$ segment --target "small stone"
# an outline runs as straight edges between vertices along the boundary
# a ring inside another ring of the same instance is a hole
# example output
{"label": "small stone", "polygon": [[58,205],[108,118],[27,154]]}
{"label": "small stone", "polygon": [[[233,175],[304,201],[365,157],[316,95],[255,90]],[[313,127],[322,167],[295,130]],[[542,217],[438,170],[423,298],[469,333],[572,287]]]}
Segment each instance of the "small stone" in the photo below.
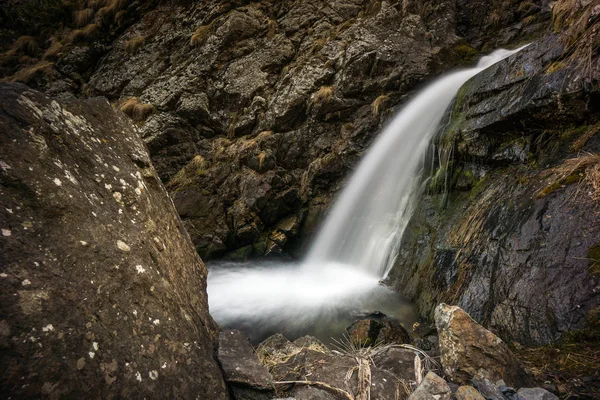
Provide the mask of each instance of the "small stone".
{"label": "small stone", "polygon": [[520,388],[514,397],[515,400],[558,400],[559,398],[555,395],[540,387],[534,388]]}
{"label": "small stone", "polygon": [[118,240],[117,243],[117,247],[121,250],[127,252],[128,252],[132,249],[127,244],[120,240]]}
{"label": "small stone", "polygon": [[2,230],[2,235],[6,237],[11,236],[12,234],[12,233],[10,229],[2,229],[1,232]]}
{"label": "small stone", "polygon": [[57,178],[56,177],[53,181],[57,186],[61,186],[62,184],[62,182]]}
{"label": "small stone", "polygon": [[85,359],[83,358],[81,358],[77,360],[76,367],[78,370],[82,370],[84,368],[85,364]]}
{"label": "small stone", "polygon": [[43,330],[41,331],[45,332],[54,331],[53,325],[51,324],[49,324],[47,325],[41,329]]}
{"label": "small stone", "polygon": [[158,377],[158,372],[155,370],[153,370],[149,372],[149,376],[151,380],[156,380]]}
{"label": "small stone", "polygon": [[455,394],[456,399],[459,400],[485,400],[485,399],[474,387],[470,386],[460,386],[457,390]]}
{"label": "small stone", "polygon": [[26,279],[22,281],[22,286],[27,286],[31,284],[31,282],[27,279]]}

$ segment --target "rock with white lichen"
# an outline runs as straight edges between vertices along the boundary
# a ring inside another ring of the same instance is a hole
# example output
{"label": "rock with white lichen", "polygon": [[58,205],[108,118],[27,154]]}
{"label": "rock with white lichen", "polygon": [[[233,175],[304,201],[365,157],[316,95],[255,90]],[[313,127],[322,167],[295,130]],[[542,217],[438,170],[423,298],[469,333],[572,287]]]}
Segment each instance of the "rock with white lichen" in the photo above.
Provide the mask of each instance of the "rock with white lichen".
{"label": "rock with white lichen", "polygon": [[144,144],[138,136],[136,127],[123,115],[114,111],[105,99],[55,101],[21,84],[1,84],[0,92],[0,275],[0,398],[90,398],[91,393],[100,398],[183,398],[228,399],[228,393],[213,354],[217,328],[208,312],[206,290],[206,271],[151,163]]}

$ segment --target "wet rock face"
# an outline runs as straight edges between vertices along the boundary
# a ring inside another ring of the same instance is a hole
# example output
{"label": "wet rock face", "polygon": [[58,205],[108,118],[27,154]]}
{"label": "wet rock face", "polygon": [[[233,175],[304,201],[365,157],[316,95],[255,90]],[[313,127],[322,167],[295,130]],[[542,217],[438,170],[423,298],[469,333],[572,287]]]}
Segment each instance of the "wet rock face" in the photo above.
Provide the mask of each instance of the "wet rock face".
{"label": "wet rock face", "polygon": [[556,179],[556,171],[569,159],[600,152],[600,142],[597,134],[600,118],[598,53],[593,51],[590,68],[582,69],[577,58],[573,58],[559,35],[551,34],[507,59],[487,69],[465,84],[459,93],[446,131],[438,144],[442,150],[454,153],[448,180],[450,193],[436,193],[434,188],[425,195],[405,233],[397,267],[390,273],[390,278],[403,293],[413,299],[422,313],[432,318],[435,306],[441,302],[456,304],[508,342],[514,341],[527,345],[541,345],[558,340],[564,332],[585,327],[585,316],[600,305],[597,294],[600,276],[595,272],[589,256],[600,241],[600,216],[592,188],[579,180],[587,175],[582,168],[568,180]]}
{"label": "wet rock face", "polygon": [[466,313],[458,307],[441,304],[435,310],[435,319],[440,342],[441,361],[446,375],[455,383],[468,384],[474,379],[488,379],[494,382],[502,379],[512,386],[519,387],[526,386],[531,380],[518,360],[502,340],[478,324]]}
{"label": "wet rock face", "polygon": [[0,87],[0,228],[0,336],[0,390],[4,396],[19,398],[83,398],[95,393],[104,397],[141,398],[195,398],[228,399],[221,373],[213,356],[217,327],[209,315],[205,289],[206,269],[196,253],[133,125],[124,115],[116,113],[105,99],[55,101],[22,85],[3,83]]}
{"label": "wet rock face", "polygon": [[[457,51],[457,15],[463,12],[462,23],[472,16],[464,3],[459,10],[454,2],[337,0],[325,3],[317,0],[300,1],[223,2],[214,0],[157,7],[124,33],[95,70],[88,85],[91,91],[119,100],[134,96],[157,108],[140,129],[161,178],[166,184],[202,259],[222,257],[241,258],[300,251],[347,174],[395,106],[427,77],[471,59],[478,52],[464,43]],[[513,36],[522,30],[517,26],[521,16],[510,14],[501,26],[513,28]],[[133,54],[127,50],[127,43],[143,38],[143,43]],[[194,161],[198,155],[205,160],[199,168]]]}

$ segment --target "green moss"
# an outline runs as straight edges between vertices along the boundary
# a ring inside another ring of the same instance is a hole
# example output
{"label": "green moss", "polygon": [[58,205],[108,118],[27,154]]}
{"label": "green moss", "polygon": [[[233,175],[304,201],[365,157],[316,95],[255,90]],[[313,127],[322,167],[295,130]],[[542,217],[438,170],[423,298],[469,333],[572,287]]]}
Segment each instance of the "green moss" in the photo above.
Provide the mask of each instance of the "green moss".
{"label": "green moss", "polygon": [[485,188],[487,185],[487,175],[475,183],[471,190],[469,194],[469,198],[472,200],[476,198]]}
{"label": "green moss", "polygon": [[584,177],[579,173],[574,173],[561,180],[554,182],[547,186],[536,195],[536,198],[543,198],[568,185],[579,182]]}
{"label": "green moss", "polygon": [[468,62],[472,61],[478,54],[477,50],[476,50],[471,46],[468,44],[459,44],[461,45],[457,45],[454,49],[454,52],[456,55],[461,61]]}

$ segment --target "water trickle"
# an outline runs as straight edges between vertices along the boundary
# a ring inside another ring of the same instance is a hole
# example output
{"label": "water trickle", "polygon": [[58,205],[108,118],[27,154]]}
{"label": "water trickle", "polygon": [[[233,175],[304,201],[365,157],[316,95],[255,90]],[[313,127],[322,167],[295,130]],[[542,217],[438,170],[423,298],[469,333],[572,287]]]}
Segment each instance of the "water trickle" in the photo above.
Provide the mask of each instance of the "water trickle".
{"label": "water trickle", "polygon": [[305,261],[299,265],[219,265],[211,269],[208,280],[209,310],[221,326],[245,328],[246,332],[258,339],[269,333],[282,332],[290,336],[309,333],[319,335],[319,328],[324,329],[323,338],[337,331],[341,332],[354,315],[377,310],[396,316],[406,324],[412,322],[414,315],[406,304],[394,292],[378,283],[386,276],[395,261],[403,232],[411,216],[420,193],[421,173],[427,148],[438,129],[444,114],[462,85],[480,71],[520,50],[499,50],[481,59],[476,67],[451,73],[435,81],[413,98],[394,118],[369,149],[335,204],[319,232]]}

